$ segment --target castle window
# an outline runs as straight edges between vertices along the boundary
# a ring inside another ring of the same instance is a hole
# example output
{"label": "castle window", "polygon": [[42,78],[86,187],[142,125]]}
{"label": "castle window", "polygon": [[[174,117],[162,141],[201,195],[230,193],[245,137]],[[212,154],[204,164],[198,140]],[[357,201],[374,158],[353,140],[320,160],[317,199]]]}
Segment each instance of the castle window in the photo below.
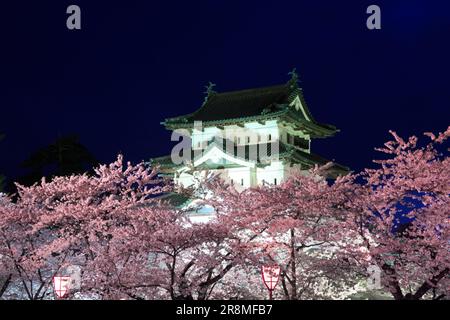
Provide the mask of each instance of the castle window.
{"label": "castle window", "polygon": [[277,185],[277,178],[274,178],[274,185]]}
{"label": "castle window", "polygon": [[247,143],[250,143],[250,137],[247,137]]}
{"label": "castle window", "polygon": [[272,136],[270,133],[268,136],[268,141],[271,141],[272,140]]}
{"label": "castle window", "polygon": [[295,146],[299,147],[303,149],[309,149],[309,141],[306,139],[298,137],[295,137],[294,142],[295,140]]}
{"label": "castle window", "polygon": [[241,179],[241,185],[244,186],[244,179]]}

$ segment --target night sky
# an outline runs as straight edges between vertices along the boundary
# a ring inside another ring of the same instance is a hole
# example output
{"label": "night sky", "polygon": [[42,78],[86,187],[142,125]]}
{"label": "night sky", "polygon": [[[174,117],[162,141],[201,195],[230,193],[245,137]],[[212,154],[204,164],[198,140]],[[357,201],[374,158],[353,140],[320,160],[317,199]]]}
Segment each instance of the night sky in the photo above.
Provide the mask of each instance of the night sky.
{"label": "night sky", "polygon": [[[170,133],[159,124],[165,118],[194,112],[202,103],[206,84],[211,81],[217,84],[216,91],[236,90],[284,83],[289,79],[288,72],[296,66],[309,108],[318,121],[336,125],[342,131],[333,138],[313,141],[312,148],[314,152],[357,170],[371,165],[371,159],[378,157],[373,147],[381,146],[389,137],[388,130],[392,129],[405,136],[431,131],[443,131],[450,123],[450,2],[425,0],[353,1],[241,1],[224,0],[166,1],[83,1],[79,0],[29,1],[16,0],[2,3],[0,7],[1,62],[0,77],[0,132],[6,133],[6,138],[0,144],[0,172],[13,179],[23,174],[19,164],[33,151],[52,142],[60,135],[74,133],[79,135],[81,142],[102,162],[112,162],[119,151],[133,162],[171,153]],[[80,5],[82,12],[82,31],[71,31],[66,28],[66,8],[71,4]],[[380,5],[382,13],[382,30],[369,31],[366,27],[366,8],[371,4]]]}

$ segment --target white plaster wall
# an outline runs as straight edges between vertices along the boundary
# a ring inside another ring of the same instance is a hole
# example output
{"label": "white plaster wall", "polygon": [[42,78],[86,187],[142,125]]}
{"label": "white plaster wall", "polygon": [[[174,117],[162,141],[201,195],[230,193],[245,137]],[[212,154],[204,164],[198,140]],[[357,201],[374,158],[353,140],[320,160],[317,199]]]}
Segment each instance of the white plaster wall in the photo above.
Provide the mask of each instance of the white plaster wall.
{"label": "white plaster wall", "polygon": [[258,185],[262,185],[264,181],[270,184],[274,184],[275,179],[277,179],[277,185],[278,185],[284,180],[285,176],[285,167],[281,161],[273,161],[270,166],[269,166],[262,168],[257,168],[256,176]]}
{"label": "white plaster wall", "polygon": [[174,183],[182,186],[186,188],[193,185],[194,183],[194,179],[192,175],[187,173],[180,173],[182,174],[178,174],[176,178],[174,179]]}
{"label": "white plaster wall", "polygon": [[[197,123],[192,132],[192,148],[197,150],[199,141],[203,149],[206,145],[206,141],[209,141],[218,135],[222,134],[224,138],[237,142],[240,137],[240,145],[259,143],[280,140],[286,142],[286,133],[299,135],[306,139],[310,139],[310,137],[298,131],[294,131],[294,129],[280,124],[277,120],[270,120],[263,123],[253,122],[245,123],[244,127],[240,127],[236,125],[225,126],[222,130],[217,127],[208,127],[202,128]],[[270,165],[263,168],[252,168],[244,166],[236,168],[232,168],[228,169],[223,172],[223,178],[231,182],[231,179],[237,189],[242,189],[258,185],[262,185],[264,181],[270,184],[275,184],[275,178],[278,185],[289,175],[290,168],[280,161],[273,161]],[[195,180],[191,174],[187,173],[182,173],[176,178],[175,182],[181,184],[185,187],[192,186]],[[203,174],[199,172],[195,174]],[[250,142],[248,140],[249,136]]]}
{"label": "white plaster wall", "polygon": [[[247,188],[251,186],[251,168],[247,167],[239,167],[237,168],[233,168],[227,169],[227,171],[228,179],[233,181],[235,187],[239,190],[240,187]],[[242,182],[243,180],[243,184],[242,186]]]}
{"label": "white plaster wall", "polygon": [[275,140],[279,138],[279,128],[276,120],[270,120],[263,123],[253,122],[245,123],[243,128],[236,125],[225,126],[223,130],[216,127],[209,127],[201,128],[198,126],[194,128],[191,136],[193,149],[197,149],[199,142],[203,147],[205,142],[210,140],[214,137],[222,132],[223,137],[230,140],[235,141],[240,137],[240,144],[248,144],[247,137],[250,137],[250,144],[254,144],[260,142],[267,142],[270,134],[271,136],[271,141]]}

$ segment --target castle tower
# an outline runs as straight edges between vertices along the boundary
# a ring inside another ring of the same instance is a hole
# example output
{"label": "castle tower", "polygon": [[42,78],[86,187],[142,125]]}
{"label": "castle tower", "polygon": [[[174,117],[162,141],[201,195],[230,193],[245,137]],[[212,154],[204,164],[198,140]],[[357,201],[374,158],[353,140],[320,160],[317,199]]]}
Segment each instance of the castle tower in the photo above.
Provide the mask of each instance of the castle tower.
{"label": "castle tower", "polygon": [[[173,155],[152,159],[150,164],[158,165],[163,172],[173,177],[176,183],[189,186],[195,182],[194,176],[206,171],[211,172],[218,171],[223,178],[228,180],[238,188],[245,188],[265,184],[277,185],[287,178],[292,167],[307,170],[316,165],[323,165],[331,161],[312,153],[311,148],[313,139],[333,137],[338,131],[334,126],[317,122],[313,117],[306,103],[301,89],[298,85],[298,78],[295,70],[291,73],[291,79],[285,84],[267,87],[220,93],[214,91],[212,83],[208,86],[207,95],[201,107],[193,113],[165,120],[162,124],[169,130],[180,132],[190,148],[183,155],[187,161],[180,163],[174,163]],[[329,169],[327,173],[331,178],[348,173],[350,169],[335,163]]]}

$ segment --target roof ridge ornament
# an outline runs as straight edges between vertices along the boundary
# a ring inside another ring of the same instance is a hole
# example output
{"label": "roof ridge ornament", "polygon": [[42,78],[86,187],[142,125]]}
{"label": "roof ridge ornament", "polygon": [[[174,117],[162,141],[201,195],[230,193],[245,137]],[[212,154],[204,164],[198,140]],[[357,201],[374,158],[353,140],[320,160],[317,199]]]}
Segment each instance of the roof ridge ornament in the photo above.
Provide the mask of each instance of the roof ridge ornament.
{"label": "roof ridge ornament", "polygon": [[211,96],[217,93],[214,89],[215,86],[216,88],[216,84],[209,81],[208,85],[205,86],[206,90],[204,93],[206,94],[206,95],[204,99],[203,106],[206,103]]}
{"label": "roof ridge ornament", "polygon": [[299,80],[299,77],[296,69],[295,67],[287,74],[291,76],[291,80],[290,78],[289,83],[294,84],[298,84]]}

